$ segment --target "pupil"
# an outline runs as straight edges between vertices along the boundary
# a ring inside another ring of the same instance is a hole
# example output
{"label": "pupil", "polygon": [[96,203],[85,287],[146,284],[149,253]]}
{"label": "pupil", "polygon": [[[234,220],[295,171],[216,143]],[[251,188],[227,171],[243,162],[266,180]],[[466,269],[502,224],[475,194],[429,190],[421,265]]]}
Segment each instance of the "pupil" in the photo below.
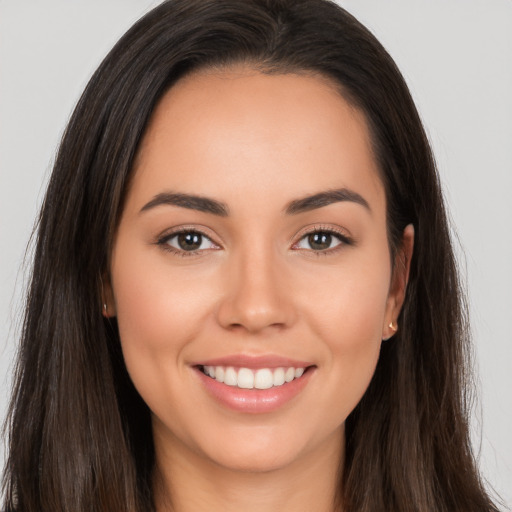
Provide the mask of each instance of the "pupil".
{"label": "pupil", "polygon": [[308,241],[312,249],[321,250],[328,249],[331,244],[332,238],[331,234],[323,232],[319,232],[309,235]]}
{"label": "pupil", "polygon": [[196,250],[200,247],[201,243],[202,236],[197,233],[183,233],[178,235],[178,243],[180,247],[184,250],[189,251]]}

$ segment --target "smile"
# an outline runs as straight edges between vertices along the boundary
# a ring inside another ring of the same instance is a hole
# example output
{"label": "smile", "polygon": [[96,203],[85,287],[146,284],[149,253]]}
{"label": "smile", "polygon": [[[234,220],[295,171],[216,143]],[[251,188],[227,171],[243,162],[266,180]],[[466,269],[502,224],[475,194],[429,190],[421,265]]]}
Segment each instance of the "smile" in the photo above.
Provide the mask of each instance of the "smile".
{"label": "smile", "polygon": [[212,366],[208,365],[199,367],[203,373],[220,383],[241,389],[257,389],[262,390],[274,387],[279,387],[301,377],[304,373],[305,367],[288,367],[251,369],[242,367],[240,368],[220,366]]}
{"label": "smile", "polygon": [[274,355],[253,357],[241,355],[233,355],[225,357],[195,363],[192,367],[199,378],[199,382],[211,397],[219,404],[230,409],[243,413],[257,414],[268,413],[279,410],[295,400],[308,386],[317,370],[317,365],[312,362],[300,361]]}

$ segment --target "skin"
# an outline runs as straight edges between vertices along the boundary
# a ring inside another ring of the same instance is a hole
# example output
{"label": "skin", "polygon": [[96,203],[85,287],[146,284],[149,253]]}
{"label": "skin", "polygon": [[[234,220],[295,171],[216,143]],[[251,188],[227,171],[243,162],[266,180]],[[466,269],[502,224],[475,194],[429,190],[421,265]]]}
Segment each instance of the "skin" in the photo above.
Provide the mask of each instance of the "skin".
{"label": "skin", "polygon": [[[195,73],[181,80],[164,96],[154,113],[142,143],[112,251],[106,315],[117,316],[124,358],[134,384],[152,412],[157,465],[155,491],[158,511],[332,511],[340,462],[343,458],[344,421],[363,396],[374,372],[382,340],[390,337],[404,297],[413,238],[412,226],[407,226],[397,258],[403,265],[391,261],[387,238],[385,193],[371,149],[365,116],[349,105],[325,78],[304,74],[267,75],[245,68]],[[192,363],[233,354],[257,355],[273,354],[311,362],[315,366],[304,390],[278,410],[262,414],[248,414],[225,407],[210,396],[201,383]],[[228,217],[167,204],[140,210],[158,194],[171,191],[213,198],[229,207]],[[369,208],[353,201],[341,201],[293,215],[283,213],[289,202],[321,191],[347,188],[363,197]],[[179,226],[205,233],[201,249],[184,257],[172,251],[178,239],[163,239]],[[350,241],[342,242],[333,235],[331,249],[312,249],[306,234],[332,228]]]}

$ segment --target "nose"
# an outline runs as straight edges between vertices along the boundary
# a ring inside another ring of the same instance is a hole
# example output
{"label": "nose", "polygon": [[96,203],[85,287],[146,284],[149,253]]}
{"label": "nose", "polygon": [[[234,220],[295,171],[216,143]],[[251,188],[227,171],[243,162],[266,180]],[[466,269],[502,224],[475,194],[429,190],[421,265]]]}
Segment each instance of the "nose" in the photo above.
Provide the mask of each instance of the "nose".
{"label": "nose", "polygon": [[251,333],[258,333],[269,328],[280,329],[291,326],[295,319],[295,311],[293,303],[293,288],[286,276],[286,272],[269,251],[260,251],[256,253],[250,250],[244,255],[231,259],[228,264],[225,292],[217,311],[217,318],[220,325],[227,329],[243,329]]}

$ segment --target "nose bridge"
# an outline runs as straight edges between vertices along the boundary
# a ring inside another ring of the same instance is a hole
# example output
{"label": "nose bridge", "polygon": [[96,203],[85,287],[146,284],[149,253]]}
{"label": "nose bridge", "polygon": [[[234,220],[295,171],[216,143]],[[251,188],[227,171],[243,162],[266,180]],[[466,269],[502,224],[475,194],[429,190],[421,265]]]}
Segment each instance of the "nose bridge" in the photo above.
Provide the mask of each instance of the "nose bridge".
{"label": "nose bridge", "polygon": [[271,243],[267,239],[266,243],[248,243],[233,253],[229,260],[227,291],[219,308],[219,322],[226,328],[238,326],[242,327],[251,332],[257,332],[271,326],[283,327],[290,324],[293,319],[293,309],[290,291],[285,285],[285,274],[280,256]]}

